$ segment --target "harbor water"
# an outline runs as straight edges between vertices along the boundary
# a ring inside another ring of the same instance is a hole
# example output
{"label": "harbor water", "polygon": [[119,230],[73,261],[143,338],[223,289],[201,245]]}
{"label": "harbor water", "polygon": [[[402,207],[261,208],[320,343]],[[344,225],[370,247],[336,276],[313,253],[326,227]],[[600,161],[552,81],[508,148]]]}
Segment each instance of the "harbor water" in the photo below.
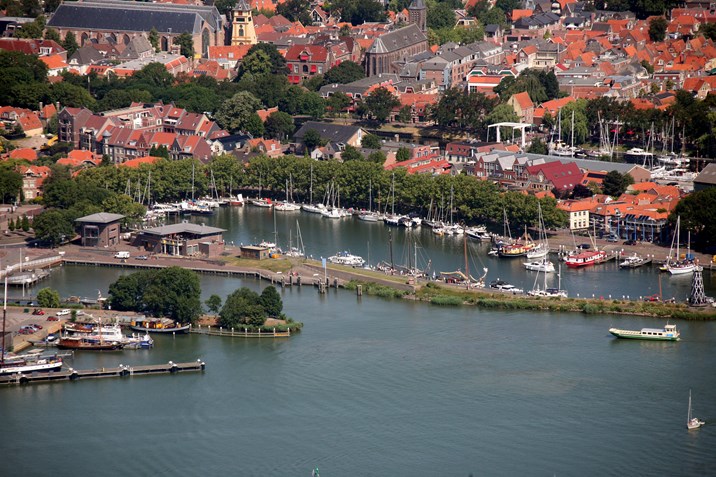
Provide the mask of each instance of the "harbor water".
{"label": "harbor water", "polygon": [[[322,296],[312,287],[280,289],[286,314],[305,324],[304,330],[288,339],[260,340],[192,335],[155,337],[155,349],[101,353],[78,353],[68,364],[79,369],[202,359],[208,366],[204,373],[106,379],[0,388],[0,419],[4,433],[0,443],[0,475],[185,475],[308,476],[317,466],[323,476],[552,475],[712,475],[716,460],[716,352],[716,323],[675,321],[683,336],[680,342],[619,341],[607,333],[610,326],[631,329],[665,324],[645,317],[490,311],[469,307],[446,307],[367,296],[332,289]],[[383,225],[323,220],[314,229],[302,214],[293,214],[284,227],[299,218],[304,242],[314,256],[349,248],[366,256],[360,243],[380,243],[388,236]],[[57,289],[61,295],[89,296],[108,287],[125,270],[94,267],[63,266],[41,284]],[[612,271],[563,271],[569,289],[637,290],[658,277],[652,270]],[[214,224],[229,229],[237,244],[272,238],[273,216],[267,219]],[[215,293],[223,298],[242,285],[260,291],[267,283],[207,275],[201,277],[203,299]],[[462,241],[431,247],[428,233],[419,232],[439,266],[461,260]],[[708,423],[702,429],[686,431],[688,391],[692,389],[694,414]],[[504,265],[501,278],[527,276],[525,272],[495,259],[489,269]],[[253,212],[249,209],[213,219],[229,221]],[[665,277],[662,284],[677,294],[682,286]],[[413,232],[393,229],[394,240]]]}

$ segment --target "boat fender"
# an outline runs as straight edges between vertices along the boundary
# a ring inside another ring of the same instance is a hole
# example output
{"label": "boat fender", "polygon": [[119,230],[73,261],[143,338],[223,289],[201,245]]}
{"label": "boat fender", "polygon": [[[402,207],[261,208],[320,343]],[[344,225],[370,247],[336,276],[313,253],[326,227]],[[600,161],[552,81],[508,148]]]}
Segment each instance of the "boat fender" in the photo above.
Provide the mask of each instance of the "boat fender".
{"label": "boat fender", "polygon": [[71,369],[71,373],[69,377],[70,380],[73,381],[79,379],[80,376],[79,375],[76,370]]}
{"label": "boat fender", "polygon": [[19,380],[19,383],[22,384],[27,384],[29,381],[28,377],[24,376],[21,376]]}

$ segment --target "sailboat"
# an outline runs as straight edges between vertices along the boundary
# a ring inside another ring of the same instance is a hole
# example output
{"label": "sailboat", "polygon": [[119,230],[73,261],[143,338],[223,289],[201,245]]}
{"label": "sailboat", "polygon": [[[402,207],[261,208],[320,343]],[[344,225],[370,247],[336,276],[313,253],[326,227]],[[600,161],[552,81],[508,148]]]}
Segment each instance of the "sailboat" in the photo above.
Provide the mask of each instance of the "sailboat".
{"label": "sailboat", "polygon": [[391,213],[385,215],[384,220],[384,224],[391,226],[399,226],[400,222],[401,216],[395,214],[395,191],[394,172],[392,176],[391,187],[391,193],[392,197],[391,208]]}
{"label": "sailboat", "polygon": [[692,417],[691,394],[691,389],[689,392],[688,414],[687,419],[687,429],[692,430],[697,429],[706,423],[702,421],[697,418]]}
{"label": "sailboat", "polygon": [[291,181],[288,178],[286,181],[286,200],[282,202],[278,202],[274,205],[274,209],[278,211],[297,211],[301,209],[301,206],[293,201],[292,192],[293,187],[291,182],[290,187],[289,185]]}
{"label": "sailboat", "polygon": [[548,274],[544,273],[544,288],[541,290],[537,284],[537,280],[539,277],[539,272],[535,280],[532,290],[527,293],[532,296],[547,297],[567,298],[568,294],[566,290],[561,290],[561,263],[558,274],[558,284],[557,288],[547,288],[547,275]]}
{"label": "sailboat", "polygon": [[289,239],[289,249],[284,255],[290,257],[299,258],[303,258],[306,256],[301,234],[300,228],[298,220],[296,221],[297,231],[297,237],[295,247],[294,245],[290,230]]}
{"label": "sailboat", "polygon": [[[549,252],[549,246],[541,208],[541,205],[538,201],[538,242],[535,247],[528,251],[526,255],[528,259],[532,260],[542,258],[547,256]],[[554,267],[552,265],[552,271],[554,271]]]}
{"label": "sailboat", "polygon": [[369,211],[363,211],[356,217],[360,220],[367,222],[378,222],[380,219],[380,215],[372,210],[372,180],[369,179]]}
{"label": "sailboat", "polygon": [[345,217],[343,212],[340,207],[339,187],[332,182],[329,187],[327,194],[327,201],[326,208],[321,211],[321,215],[325,218],[332,219],[339,219]]}
{"label": "sailboat", "polygon": [[[688,258],[689,253],[684,261],[680,259],[679,246],[680,224],[680,215],[677,218],[675,233],[672,242],[669,256],[665,265],[665,269],[672,275],[680,275],[693,273],[696,267],[696,264]],[[674,242],[676,245],[676,254],[675,258],[673,257],[674,247]]]}
{"label": "sailboat", "polygon": [[259,186],[258,197],[254,199],[250,199],[251,204],[258,207],[269,208],[273,207],[273,204],[270,198],[262,199],[261,196],[262,187],[261,184],[261,178],[259,178]]}
{"label": "sailboat", "polygon": [[313,202],[313,166],[311,163],[310,172],[309,200],[309,204],[302,204],[301,209],[302,210],[309,213],[320,214],[324,211],[326,207],[323,203],[315,204]]}

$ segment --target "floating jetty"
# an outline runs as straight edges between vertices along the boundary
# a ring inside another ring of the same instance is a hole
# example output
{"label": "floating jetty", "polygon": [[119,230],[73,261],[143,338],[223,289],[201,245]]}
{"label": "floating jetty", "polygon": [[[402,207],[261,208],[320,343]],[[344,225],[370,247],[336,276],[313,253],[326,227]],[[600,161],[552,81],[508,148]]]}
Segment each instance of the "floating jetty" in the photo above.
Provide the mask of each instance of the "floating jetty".
{"label": "floating jetty", "polygon": [[211,336],[216,336],[244,338],[287,338],[291,336],[290,328],[288,331],[265,331],[251,332],[244,329],[235,330],[233,329],[224,329],[220,327],[214,327],[210,326],[202,328],[201,326],[190,328],[190,333],[195,334],[199,334]]}
{"label": "floating jetty", "polygon": [[205,371],[205,364],[201,359],[194,362],[182,363],[175,363],[171,361],[165,364],[132,366],[120,364],[118,367],[87,370],[76,370],[72,368],[56,372],[19,374],[0,376],[0,385],[36,384],[46,382],[55,382],[117,377],[122,377],[138,375],[165,374],[175,374],[183,372]]}

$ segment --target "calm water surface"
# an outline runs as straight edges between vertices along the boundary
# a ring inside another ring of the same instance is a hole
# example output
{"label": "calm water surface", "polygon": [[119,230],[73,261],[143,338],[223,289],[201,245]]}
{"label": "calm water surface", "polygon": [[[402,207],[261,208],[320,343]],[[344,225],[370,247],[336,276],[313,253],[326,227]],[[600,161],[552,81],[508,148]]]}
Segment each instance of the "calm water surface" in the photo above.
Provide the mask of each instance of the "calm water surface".
{"label": "calm water surface", "polygon": [[[616,341],[606,332],[611,325],[633,328],[663,324],[646,318],[588,317],[577,314],[487,312],[473,308],[449,308],[369,297],[358,298],[349,292],[332,290],[324,296],[307,287],[282,291],[286,313],[305,324],[304,332],[287,340],[265,341],[196,336],[158,337],[155,349],[101,354],[78,354],[71,365],[80,368],[202,359],[208,364],[205,373],[100,380],[0,389],[0,419],[4,432],[0,444],[0,475],[244,475],[308,476],[317,465],[323,476],[549,475],[712,475],[716,464],[716,323],[677,322],[684,339],[678,343]],[[91,295],[91,288],[105,289],[121,272],[113,269],[64,267],[43,284],[58,289],[62,295]],[[204,275],[201,283],[205,297],[215,292],[223,297],[241,285],[260,290],[264,283]],[[702,429],[688,432],[685,425],[689,388],[693,390],[695,414],[709,423]]]}

